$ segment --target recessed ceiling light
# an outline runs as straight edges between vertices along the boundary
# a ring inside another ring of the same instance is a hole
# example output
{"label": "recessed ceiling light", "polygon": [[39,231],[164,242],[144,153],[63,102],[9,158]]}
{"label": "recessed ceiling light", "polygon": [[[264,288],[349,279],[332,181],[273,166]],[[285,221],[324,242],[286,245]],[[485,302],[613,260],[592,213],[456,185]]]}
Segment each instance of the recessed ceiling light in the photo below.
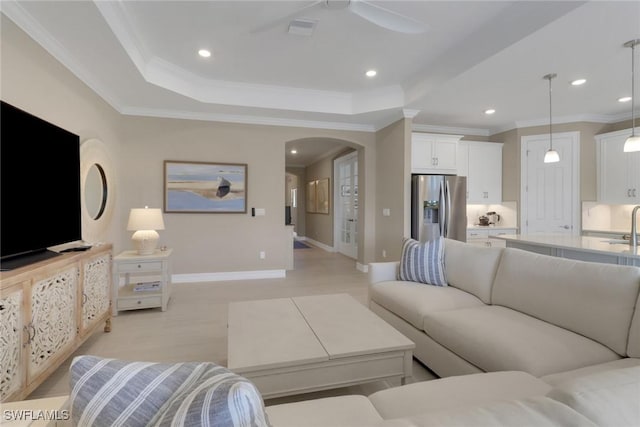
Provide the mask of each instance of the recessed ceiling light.
{"label": "recessed ceiling light", "polygon": [[584,84],[585,82],[586,84],[586,79],[584,79],[580,78],[582,79],[577,79],[571,82],[571,85],[575,86],[579,86]]}
{"label": "recessed ceiling light", "polygon": [[200,49],[198,52],[199,55],[204,58],[208,58],[211,56],[211,52],[209,50],[205,49]]}
{"label": "recessed ceiling light", "polygon": [[377,71],[375,70],[369,70],[366,72],[366,76],[369,77],[373,77],[377,75]]}
{"label": "recessed ceiling light", "polygon": [[483,112],[487,115],[491,115],[495,113],[497,111],[494,109],[488,109]]}
{"label": "recessed ceiling light", "polygon": [[618,102],[628,102],[632,100],[632,97],[628,96],[624,96],[626,97],[622,97],[618,99]]}
{"label": "recessed ceiling light", "polygon": [[289,152],[292,154],[297,154],[297,150],[295,149],[293,149]]}

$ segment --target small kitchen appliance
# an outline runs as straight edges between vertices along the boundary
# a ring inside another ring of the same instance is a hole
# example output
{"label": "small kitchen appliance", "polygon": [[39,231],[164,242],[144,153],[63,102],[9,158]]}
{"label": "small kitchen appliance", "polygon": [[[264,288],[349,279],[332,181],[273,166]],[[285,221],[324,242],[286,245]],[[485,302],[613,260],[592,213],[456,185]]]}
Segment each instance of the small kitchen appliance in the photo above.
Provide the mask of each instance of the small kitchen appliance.
{"label": "small kitchen appliance", "polygon": [[501,216],[495,212],[493,211],[485,213],[487,218],[488,218],[488,224],[491,225],[496,225],[500,222],[501,218]]}

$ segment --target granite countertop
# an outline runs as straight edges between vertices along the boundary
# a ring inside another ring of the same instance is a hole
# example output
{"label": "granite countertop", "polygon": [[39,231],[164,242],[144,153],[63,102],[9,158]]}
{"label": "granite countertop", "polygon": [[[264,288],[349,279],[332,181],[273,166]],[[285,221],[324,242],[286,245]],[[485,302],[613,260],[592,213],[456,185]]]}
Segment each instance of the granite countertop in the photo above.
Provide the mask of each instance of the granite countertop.
{"label": "granite countertop", "polygon": [[[549,247],[577,250],[602,254],[617,255],[640,259],[640,248],[633,248],[625,241],[593,236],[580,236],[560,234],[544,234],[531,234],[525,235],[511,234],[496,236],[494,238],[502,239],[507,241],[518,242],[525,244],[530,244]],[[612,244],[611,241],[618,242]]]}

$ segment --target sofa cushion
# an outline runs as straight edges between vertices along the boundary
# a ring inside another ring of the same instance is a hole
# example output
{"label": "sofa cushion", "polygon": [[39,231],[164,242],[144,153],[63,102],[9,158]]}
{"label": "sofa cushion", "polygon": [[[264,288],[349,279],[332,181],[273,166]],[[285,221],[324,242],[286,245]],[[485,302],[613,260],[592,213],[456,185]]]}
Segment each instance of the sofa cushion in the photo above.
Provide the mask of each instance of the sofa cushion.
{"label": "sofa cushion", "polygon": [[640,366],[628,368],[611,370],[569,380],[559,385],[547,394],[548,396],[569,406],[584,415],[596,424],[602,426],[640,426]]}
{"label": "sofa cushion", "polygon": [[398,277],[399,280],[416,282],[439,286],[447,286],[447,281],[445,277],[444,260],[444,238],[440,237],[432,241],[422,243],[412,239],[405,239],[403,244]]}
{"label": "sofa cushion", "polygon": [[629,333],[629,337],[627,349],[627,354],[629,357],[640,358],[640,295],[639,295],[635,305],[635,311],[633,316],[631,325]]}
{"label": "sofa cushion", "polygon": [[539,396],[522,399],[494,402],[486,404],[424,413],[420,415],[384,421],[376,427],[494,427],[512,427],[516,426],[527,427],[595,427],[596,425],[582,415],[571,408],[547,397]]}
{"label": "sofa cushion", "polygon": [[383,418],[388,419],[417,415],[428,412],[487,403],[494,401],[510,399],[517,399],[534,396],[543,396],[552,389],[548,384],[524,372],[509,371],[456,376],[406,385],[383,390],[370,395],[369,399]]}
{"label": "sofa cushion", "polygon": [[372,426],[383,420],[371,403],[365,396],[357,395],[334,397],[270,406],[266,408],[269,420],[274,427],[343,427]]}
{"label": "sofa cushion", "polygon": [[450,239],[445,239],[445,252],[444,263],[447,280],[449,285],[473,294],[487,304],[491,304],[491,290],[502,252],[502,248],[487,248],[469,244]]}
{"label": "sofa cushion", "polygon": [[410,323],[415,327],[421,329],[423,328],[425,314],[434,311],[477,306],[484,306],[481,300],[471,294],[452,287],[426,286],[418,283],[405,281],[389,281],[375,283],[369,287],[369,298],[374,302],[392,312]]}
{"label": "sofa cushion", "polygon": [[424,329],[427,334],[446,348],[478,367],[486,371],[518,370],[527,372],[538,377],[557,372],[569,370],[618,359],[618,355],[608,348],[592,340],[519,312],[501,306],[484,306],[453,310],[432,312],[425,314]]}
{"label": "sofa cushion", "polygon": [[544,376],[539,379],[552,386],[558,385],[564,382],[589,375],[616,369],[640,366],[640,359],[634,358],[624,358],[613,361],[589,366],[569,371],[561,372]]}
{"label": "sofa cushion", "polygon": [[74,359],[70,367],[71,384],[70,407],[73,424],[83,426],[145,426],[184,425],[217,426],[229,425],[268,426],[261,395],[252,383],[224,368],[212,363],[178,363],[168,364],[144,362],[128,362],[91,356],[79,356]]}
{"label": "sofa cushion", "polygon": [[505,306],[593,339],[609,347],[620,355],[626,355],[631,321],[640,286],[640,269],[636,267],[579,261],[543,255],[507,247],[503,252],[492,292],[492,304]]}

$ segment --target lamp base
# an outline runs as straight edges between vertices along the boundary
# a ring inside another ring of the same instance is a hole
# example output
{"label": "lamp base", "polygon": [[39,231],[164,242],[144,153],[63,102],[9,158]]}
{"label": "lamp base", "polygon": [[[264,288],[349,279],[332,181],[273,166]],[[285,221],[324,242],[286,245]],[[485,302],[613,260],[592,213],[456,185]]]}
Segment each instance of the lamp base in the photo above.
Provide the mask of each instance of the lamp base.
{"label": "lamp base", "polygon": [[149,255],[154,254],[155,250],[156,250],[159,238],[159,234],[154,230],[138,230],[133,234],[132,239],[133,244],[139,255]]}

